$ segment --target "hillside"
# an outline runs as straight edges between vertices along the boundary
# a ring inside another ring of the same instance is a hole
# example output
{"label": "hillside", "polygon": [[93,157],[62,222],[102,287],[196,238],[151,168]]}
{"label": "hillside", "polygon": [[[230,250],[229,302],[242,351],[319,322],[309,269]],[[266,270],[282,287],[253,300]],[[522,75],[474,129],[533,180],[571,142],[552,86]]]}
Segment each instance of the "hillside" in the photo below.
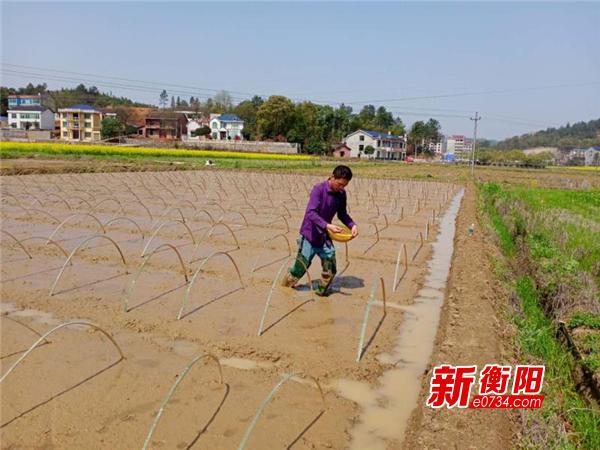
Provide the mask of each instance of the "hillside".
{"label": "hillside", "polygon": [[534,147],[584,148],[600,144],[600,119],[584,122],[578,122],[572,125],[568,124],[566,126],[558,128],[549,128],[545,130],[519,136],[515,136],[498,142],[495,147],[499,149],[524,149]]}
{"label": "hillside", "polygon": [[72,89],[48,90],[45,83],[34,86],[31,82],[25,87],[15,88],[0,86],[0,115],[5,116],[7,112],[8,104],[8,95],[14,94],[27,95],[32,95],[46,92],[54,109],[66,107],[75,104],[83,103],[98,107],[119,106],[152,107],[151,105],[136,102],[124,97],[117,97],[110,94],[101,92],[94,86],[86,87],[83,83]]}

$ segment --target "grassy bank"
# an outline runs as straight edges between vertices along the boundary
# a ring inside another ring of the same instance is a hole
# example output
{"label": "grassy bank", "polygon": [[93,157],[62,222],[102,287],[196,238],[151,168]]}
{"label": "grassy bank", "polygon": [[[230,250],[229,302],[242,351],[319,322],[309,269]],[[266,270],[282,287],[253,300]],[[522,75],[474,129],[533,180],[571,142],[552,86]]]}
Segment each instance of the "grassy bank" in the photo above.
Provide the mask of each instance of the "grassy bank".
{"label": "grassy bank", "polygon": [[[600,350],[600,299],[598,294],[600,262],[600,191],[575,191],[502,186],[495,183],[485,183],[480,186],[480,205],[496,237],[504,258],[501,264],[504,281],[515,294],[513,322],[516,326],[519,363],[542,364],[547,366],[543,393],[546,397],[542,410],[528,410],[524,416],[522,443],[523,447],[560,448],[600,448],[600,414],[594,401],[581,395],[577,388],[580,372],[585,368],[597,376],[600,369],[598,358]],[[576,360],[567,347],[557,340],[557,323],[564,320],[582,356],[582,360]]]}

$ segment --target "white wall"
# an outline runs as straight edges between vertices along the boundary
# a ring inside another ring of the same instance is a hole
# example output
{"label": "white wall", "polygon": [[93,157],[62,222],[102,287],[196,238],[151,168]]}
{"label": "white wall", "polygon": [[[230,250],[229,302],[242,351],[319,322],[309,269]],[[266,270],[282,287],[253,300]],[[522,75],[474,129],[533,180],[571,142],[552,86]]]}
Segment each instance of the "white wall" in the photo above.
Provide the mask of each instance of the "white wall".
{"label": "white wall", "polygon": [[[233,140],[237,135],[242,140],[242,135],[241,133],[244,127],[243,122],[226,122],[222,123],[216,118],[210,121],[211,135],[214,139],[220,140],[220,131],[226,131],[227,136],[230,136]],[[212,133],[217,133],[216,138]]]}
{"label": "white wall", "polygon": [[[363,132],[355,132],[347,137],[345,141],[346,145],[351,149],[351,157],[355,158],[362,157],[375,157],[376,153],[372,155],[364,155],[364,149],[369,145],[376,149],[376,140],[369,135]],[[364,140],[361,140],[361,136],[362,136]],[[362,147],[363,150],[361,150],[361,145]]]}
{"label": "white wall", "polygon": [[[38,111],[14,111],[8,110],[7,114],[8,116],[8,126],[12,128],[23,129],[28,121],[34,127],[36,123],[38,129],[54,129],[54,114],[52,111],[48,110],[42,112]],[[40,117],[37,119],[23,118],[23,115],[29,115],[32,114],[36,114]],[[12,117],[16,114],[16,118]]]}

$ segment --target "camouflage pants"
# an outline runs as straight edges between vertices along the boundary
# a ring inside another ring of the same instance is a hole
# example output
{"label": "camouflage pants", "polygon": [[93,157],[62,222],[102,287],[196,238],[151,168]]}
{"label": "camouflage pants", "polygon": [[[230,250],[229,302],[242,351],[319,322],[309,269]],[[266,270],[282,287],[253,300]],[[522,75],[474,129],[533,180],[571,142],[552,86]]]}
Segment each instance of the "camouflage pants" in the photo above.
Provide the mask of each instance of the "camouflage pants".
{"label": "camouflage pants", "polygon": [[298,279],[302,277],[310,266],[315,255],[318,255],[321,260],[322,270],[321,279],[316,289],[316,294],[324,295],[327,291],[337,271],[336,264],[336,257],[335,248],[331,242],[327,242],[321,247],[314,247],[305,237],[301,236],[298,239],[298,252],[295,263],[289,271],[291,275]]}

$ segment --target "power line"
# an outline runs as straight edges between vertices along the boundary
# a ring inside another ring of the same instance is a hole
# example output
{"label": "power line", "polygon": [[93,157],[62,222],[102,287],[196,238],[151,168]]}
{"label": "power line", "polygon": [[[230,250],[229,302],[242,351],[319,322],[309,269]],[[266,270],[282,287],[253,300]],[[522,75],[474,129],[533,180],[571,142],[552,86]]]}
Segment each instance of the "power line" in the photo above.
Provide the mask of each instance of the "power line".
{"label": "power line", "polygon": [[[140,92],[156,94],[160,94],[163,89],[143,86],[90,79],[78,78],[55,75],[17,71],[6,69],[0,69],[4,75],[16,77],[21,77],[25,76],[31,78],[42,80],[65,81],[76,83],[80,83],[84,82],[107,88],[125,89]],[[204,93],[200,93],[193,91],[173,90],[169,90],[170,94],[189,96],[196,96],[204,98],[211,98],[211,95]],[[245,97],[238,97],[230,96],[232,100],[238,101],[248,99]]]}
{"label": "power line", "polygon": [[462,93],[452,93],[433,95],[396,98],[373,100],[366,100],[350,102],[344,102],[349,105],[356,104],[386,103],[416,100],[421,100],[456,97],[468,96],[485,95],[498,94],[515,93],[540,90],[573,87],[580,87],[596,85],[600,85],[600,82],[585,82],[581,83],[563,84],[533,87],[510,89],[496,90],[478,91]]}
{"label": "power line", "polygon": [[[155,94],[160,94],[162,88],[129,83],[72,77],[58,74],[38,73],[1,68],[3,75],[11,77],[28,77],[43,80],[64,81],[76,83],[84,82],[110,89],[120,89]],[[470,116],[455,114],[450,114],[443,112],[467,112],[463,110],[426,108],[411,107],[419,111],[413,111],[392,109],[388,110],[391,114],[409,116],[429,116],[466,119]],[[499,93],[572,86],[580,86],[600,84],[600,82],[565,85],[559,85],[519,89],[521,90],[488,91],[454,94],[447,94],[435,96],[413,97],[408,97],[401,99],[390,99],[385,101],[393,101],[423,99],[453,96],[478,95],[484,93]],[[543,124],[525,119],[491,114],[487,114],[491,121],[497,121],[531,127],[548,127],[548,124]],[[211,94],[188,90],[170,90],[170,95],[194,96],[204,99],[210,98]],[[115,77],[105,77],[114,80],[123,80],[160,86],[176,86],[185,87],[187,86],[168,83],[162,83]],[[91,74],[50,69],[43,69],[55,72],[87,76]],[[1,63],[2,66],[21,67],[27,67],[35,69],[42,69],[29,66]],[[248,97],[230,96],[233,101],[246,101]],[[355,102],[328,102],[339,105],[343,104],[349,105]],[[203,90],[218,90],[206,88],[196,88]],[[381,102],[385,100],[376,100],[370,102]],[[91,95],[86,98],[95,99]],[[560,126],[555,124],[551,126]]]}
{"label": "power line", "polygon": [[[124,78],[98,74],[83,73],[77,72],[29,66],[5,63],[0,63],[1,65],[5,66],[29,69],[32,69],[38,71],[43,71],[60,73],[83,76],[117,80],[129,82],[147,84],[159,86],[162,88],[167,87],[175,87],[197,91],[205,91],[218,92],[224,90],[222,89],[207,88],[158,82]],[[252,96],[257,94],[255,94],[244,92],[232,91],[226,90],[232,94],[238,94],[244,96]]]}

